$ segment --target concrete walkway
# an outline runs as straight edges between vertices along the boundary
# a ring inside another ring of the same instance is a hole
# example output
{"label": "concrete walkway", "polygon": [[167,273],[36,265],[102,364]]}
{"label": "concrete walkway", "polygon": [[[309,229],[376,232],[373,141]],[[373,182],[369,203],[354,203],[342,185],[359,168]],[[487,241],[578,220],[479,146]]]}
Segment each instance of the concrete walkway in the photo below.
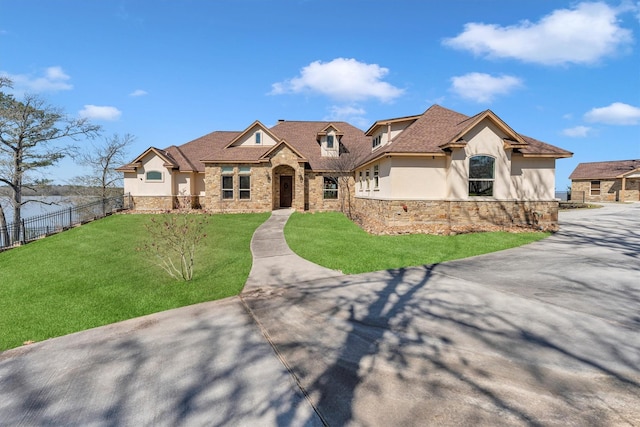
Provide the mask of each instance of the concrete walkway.
{"label": "concrete walkway", "polygon": [[289,218],[294,211],[293,209],[281,209],[273,211],[271,217],[256,230],[251,241],[251,249],[253,256],[253,265],[246,283],[243,292],[255,291],[259,288],[265,290],[282,285],[293,283],[300,283],[324,278],[341,276],[342,272],[329,269],[310,262],[300,257],[289,248],[284,237],[284,227]]}
{"label": "concrete walkway", "polygon": [[292,211],[279,209],[255,232],[251,245],[255,260],[242,296],[172,310],[58,338],[0,353],[0,425],[187,426],[213,425],[308,426],[468,425],[491,426],[640,425],[640,235],[637,231],[640,204],[561,213],[561,232],[543,241],[515,249],[442,264],[347,276],[301,259],[287,247],[282,230]]}

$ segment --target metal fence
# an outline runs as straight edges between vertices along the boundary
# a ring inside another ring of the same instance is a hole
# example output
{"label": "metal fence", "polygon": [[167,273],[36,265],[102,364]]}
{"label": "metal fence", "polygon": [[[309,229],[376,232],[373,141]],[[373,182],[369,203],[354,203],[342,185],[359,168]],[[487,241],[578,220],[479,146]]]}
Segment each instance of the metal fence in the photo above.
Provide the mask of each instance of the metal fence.
{"label": "metal fence", "polygon": [[115,212],[131,208],[131,198],[129,194],[121,196],[109,198],[63,209],[50,213],[22,219],[19,224],[8,223],[6,227],[0,227],[0,250],[22,244],[66,230],[74,226],[102,218]]}

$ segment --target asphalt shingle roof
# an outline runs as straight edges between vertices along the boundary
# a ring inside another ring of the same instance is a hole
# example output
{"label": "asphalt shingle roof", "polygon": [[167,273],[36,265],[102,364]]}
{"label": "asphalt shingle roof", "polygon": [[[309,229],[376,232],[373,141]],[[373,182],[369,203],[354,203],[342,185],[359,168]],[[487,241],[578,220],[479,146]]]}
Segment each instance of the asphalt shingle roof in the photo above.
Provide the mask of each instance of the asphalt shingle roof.
{"label": "asphalt shingle roof", "polygon": [[579,164],[569,177],[570,180],[585,179],[610,179],[618,177],[624,174],[635,170],[640,169],[640,160],[634,160],[610,161],[582,163]]}
{"label": "asphalt shingle roof", "polygon": [[[475,119],[486,112],[470,117],[434,104],[421,115],[407,117],[416,120],[389,143],[371,151],[371,138],[361,130],[343,121],[281,121],[268,130],[280,140],[284,140],[302,155],[313,170],[352,170],[357,166],[388,153],[412,153],[441,154],[445,151],[440,147],[450,141],[473,124]],[[191,171],[204,172],[204,162],[258,162],[273,146],[227,146],[243,132],[236,131],[216,131],[179,146],[173,146],[161,151],[177,165],[181,171]],[[317,136],[331,124],[340,134],[341,153],[339,162],[334,158],[322,156]],[[570,152],[523,135],[518,135],[527,144],[518,148],[524,154],[536,155],[571,156]],[[122,166],[121,171],[131,167],[132,164]]]}

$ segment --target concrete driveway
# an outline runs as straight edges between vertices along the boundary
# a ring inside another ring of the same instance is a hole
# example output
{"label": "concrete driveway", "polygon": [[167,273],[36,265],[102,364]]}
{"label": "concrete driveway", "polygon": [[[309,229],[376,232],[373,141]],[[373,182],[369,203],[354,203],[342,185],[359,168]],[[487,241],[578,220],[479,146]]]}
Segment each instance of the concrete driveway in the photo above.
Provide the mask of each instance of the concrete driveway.
{"label": "concrete driveway", "polygon": [[262,289],[244,297],[327,424],[380,426],[401,425],[530,425],[585,426],[640,425],[640,211],[640,203],[632,206],[611,205],[601,209],[561,212],[562,231],[546,240],[520,248],[439,265],[334,278],[295,285],[274,285],[266,299]]}
{"label": "concrete driveway", "polygon": [[[283,265],[269,269],[269,278],[262,284],[254,279],[242,297],[169,311],[0,353],[0,425],[323,425],[533,425],[640,425],[640,233],[637,227],[640,216],[640,204],[560,213],[562,231],[543,241],[520,248],[438,265],[349,276],[331,276],[318,269],[321,279],[292,281]],[[297,261],[283,249],[282,264],[295,266]],[[275,265],[279,259],[262,260]]]}

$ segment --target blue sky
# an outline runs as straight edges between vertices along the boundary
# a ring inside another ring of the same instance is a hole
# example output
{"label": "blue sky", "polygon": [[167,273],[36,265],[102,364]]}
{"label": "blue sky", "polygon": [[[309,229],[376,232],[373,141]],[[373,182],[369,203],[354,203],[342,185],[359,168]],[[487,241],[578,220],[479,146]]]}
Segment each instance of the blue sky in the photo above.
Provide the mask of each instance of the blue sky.
{"label": "blue sky", "polygon": [[[131,159],[150,146],[163,147],[181,144],[215,130],[243,130],[256,120],[271,126],[279,120],[345,120],[365,130],[378,119],[419,114],[435,103],[470,116],[489,108],[518,132],[574,152],[574,158],[557,161],[557,190],[567,189],[569,175],[579,162],[640,159],[640,3],[635,1],[485,0],[300,0],[137,1],[93,0],[0,0],[0,73],[14,79],[14,94],[38,93],[70,115],[87,117],[103,127],[104,136],[129,133],[138,138],[130,153]],[[84,172],[68,160],[46,173],[60,184]]]}

